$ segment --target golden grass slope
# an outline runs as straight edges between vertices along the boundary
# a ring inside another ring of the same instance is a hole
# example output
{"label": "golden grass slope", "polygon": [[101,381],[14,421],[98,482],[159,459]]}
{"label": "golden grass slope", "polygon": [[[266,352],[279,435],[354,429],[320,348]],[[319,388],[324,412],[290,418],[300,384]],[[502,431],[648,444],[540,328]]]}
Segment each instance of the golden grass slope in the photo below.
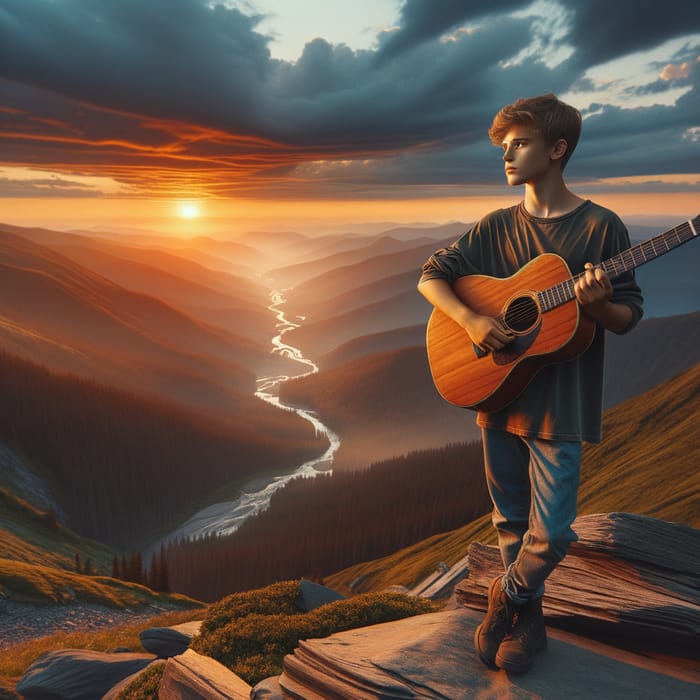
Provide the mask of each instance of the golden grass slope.
{"label": "golden grass slope", "polygon": [[700,431],[697,424],[700,414],[700,362],[688,370],[644,393],[612,408],[605,413],[602,443],[585,447],[579,498],[579,513],[583,514],[617,511],[632,512],[700,528]]}
{"label": "golden grass slope", "polygon": [[105,572],[110,570],[114,553],[110,548],[87,538],[78,535],[69,529],[60,525],[47,513],[35,507],[26,501],[0,486],[0,558],[14,560],[21,562],[71,570],[75,565],[75,555],[79,554],[83,561],[90,560],[95,570]]}
{"label": "golden grass slope", "polygon": [[79,601],[117,608],[166,602],[175,603],[183,607],[202,607],[201,603],[182,595],[155,592],[145,586],[105,576],[90,576],[57,569],[53,567],[29,564],[7,559],[0,559],[0,588],[10,600],[39,604],[64,604],[74,601]]}

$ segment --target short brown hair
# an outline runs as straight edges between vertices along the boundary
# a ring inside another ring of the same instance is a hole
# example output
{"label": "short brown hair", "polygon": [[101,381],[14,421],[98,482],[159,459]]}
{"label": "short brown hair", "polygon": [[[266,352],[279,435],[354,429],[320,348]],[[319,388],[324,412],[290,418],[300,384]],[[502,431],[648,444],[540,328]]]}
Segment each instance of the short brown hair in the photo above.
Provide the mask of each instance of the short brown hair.
{"label": "short brown hair", "polygon": [[504,106],[496,115],[488,132],[490,139],[494,145],[500,146],[507,132],[515,125],[526,125],[534,127],[543,138],[548,146],[554,145],[558,140],[563,139],[567,142],[567,149],[561,160],[561,167],[564,168],[576,147],[581,131],[582,118],[579,110],[562,102],[551,92],[531,98],[521,98],[509,105]]}

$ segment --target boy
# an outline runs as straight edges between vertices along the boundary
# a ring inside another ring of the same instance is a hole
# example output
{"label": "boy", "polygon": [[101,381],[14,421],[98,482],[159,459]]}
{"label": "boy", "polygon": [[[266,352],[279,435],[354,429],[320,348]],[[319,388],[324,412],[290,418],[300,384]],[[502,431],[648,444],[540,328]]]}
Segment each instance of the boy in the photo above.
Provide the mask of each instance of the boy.
{"label": "boy", "polygon": [[542,368],[514,401],[499,411],[479,412],[476,419],[482,430],[486,478],[493,505],[493,516],[505,572],[490,583],[487,612],[483,623],[476,629],[474,643],[478,655],[485,664],[517,673],[530,669],[536,653],[547,647],[542,605],[545,580],[565,555],[576,535],[571,528],[576,512],[582,441],[599,442],[601,431],[604,328],[620,334],[630,331],[642,316],[642,296],[631,272],[612,283],[605,273],[594,265],[630,247],[628,233],[619,218],[612,212],[570,192],[562,173],[577,143],[581,127],[581,113],[549,93],[505,106],[495,117],[488,133],[493,143],[502,148],[508,185],[524,185],[524,200],[517,205],[488,214],[449,248],[437,251],[425,264],[418,289],[432,304],[465,329],[472,342],[485,353],[499,350],[512,341],[513,335],[498,319],[476,314],[453,293],[452,284],[460,276],[472,273],[507,278],[536,256],[549,251],[563,257],[573,274],[586,270],[575,286],[575,296],[583,311],[596,322],[596,334],[589,348],[574,360]]}

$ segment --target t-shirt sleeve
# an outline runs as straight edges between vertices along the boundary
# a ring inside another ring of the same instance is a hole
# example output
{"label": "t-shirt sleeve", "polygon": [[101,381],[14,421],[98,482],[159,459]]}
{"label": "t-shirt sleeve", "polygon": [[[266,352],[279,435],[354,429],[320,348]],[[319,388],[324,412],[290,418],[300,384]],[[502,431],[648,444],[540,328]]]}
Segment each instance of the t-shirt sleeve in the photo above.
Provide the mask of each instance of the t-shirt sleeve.
{"label": "t-shirt sleeve", "polygon": [[477,224],[460,238],[449,246],[438,250],[427,260],[423,266],[420,282],[432,279],[443,279],[452,285],[457,278],[466,275],[480,273],[478,262],[480,245],[479,226]]}
{"label": "t-shirt sleeve", "polygon": [[[613,291],[612,302],[627,305],[632,311],[632,322],[620,333],[627,333],[635,327],[643,315],[643,298],[641,290],[636,281],[634,270],[631,270],[612,280]],[[615,229],[615,234],[610,237],[610,248],[607,255],[611,257],[631,247],[629,233],[620,220],[618,225]]]}

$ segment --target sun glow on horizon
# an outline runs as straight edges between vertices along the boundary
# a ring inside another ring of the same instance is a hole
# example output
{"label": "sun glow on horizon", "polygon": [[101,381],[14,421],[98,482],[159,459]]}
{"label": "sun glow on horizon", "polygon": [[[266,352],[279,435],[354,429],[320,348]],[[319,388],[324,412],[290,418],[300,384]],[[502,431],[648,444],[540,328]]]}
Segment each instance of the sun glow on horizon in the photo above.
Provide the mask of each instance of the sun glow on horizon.
{"label": "sun glow on horizon", "polygon": [[[407,224],[437,225],[453,221],[468,223],[495,209],[517,203],[523,197],[520,191],[507,191],[500,196],[427,197],[411,199],[351,200],[305,200],[299,201],[236,199],[185,200],[171,199],[152,200],[119,198],[2,198],[0,222],[16,226],[41,227],[62,230],[88,230],[94,228],[110,228],[116,231],[125,231],[146,229],[168,235],[228,235],[259,230],[287,230],[327,232],[352,230],[355,224],[386,222],[388,227]],[[624,193],[606,190],[605,182],[591,182],[576,188],[577,193],[613,210],[622,217],[654,217],[670,223],[696,216],[698,212],[698,200],[696,191]],[[185,204],[194,208],[183,211]]]}
{"label": "sun glow on horizon", "polygon": [[181,217],[187,219],[194,219],[198,217],[200,213],[199,204],[192,202],[184,202],[179,204],[179,212]]}

